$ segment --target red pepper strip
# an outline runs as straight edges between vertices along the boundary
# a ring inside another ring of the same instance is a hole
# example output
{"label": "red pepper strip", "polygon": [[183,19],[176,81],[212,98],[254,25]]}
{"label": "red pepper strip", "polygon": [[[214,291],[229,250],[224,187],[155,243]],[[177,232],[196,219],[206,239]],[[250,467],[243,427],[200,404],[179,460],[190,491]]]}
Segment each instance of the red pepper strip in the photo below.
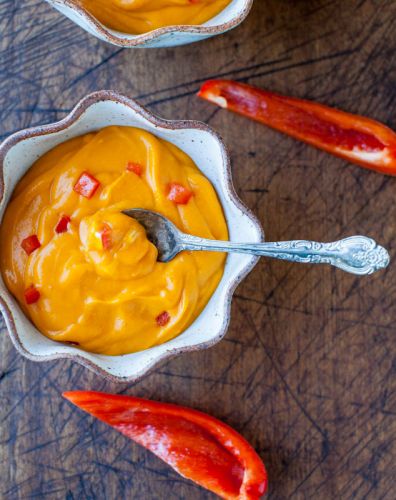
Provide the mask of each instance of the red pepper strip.
{"label": "red pepper strip", "polygon": [[30,305],[36,302],[40,299],[40,292],[36,289],[34,285],[31,285],[30,287],[25,290],[24,295],[26,303],[26,304]]}
{"label": "red pepper strip", "polygon": [[100,182],[88,172],[83,172],[77,181],[73,188],[75,192],[89,199],[93,196],[100,185]]}
{"label": "red pepper strip", "polygon": [[59,233],[63,233],[67,231],[68,227],[68,225],[71,219],[69,216],[65,215],[61,217],[57,224],[55,228],[55,232],[59,234]]}
{"label": "red pepper strip", "polygon": [[221,497],[226,499],[257,500],[264,494],[267,484],[267,476],[265,468],[259,456],[244,438],[230,427],[215,418],[195,410],[175,405],[156,402],[133,397],[85,391],[64,392],[63,396],[82,409],[113,427],[128,437],[152,452],[164,461],[184,477],[190,479]]}
{"label": "red pepper strip", "polygon": [[38,239],[37,235],[30,235],[30,236],[22,240],[21,245],[21,246],[25,252],[29,255],[37,249],[41,247],[41,243]]}
{"label": "red pepper strip", "polygon": [[192,196],[192,192],[181,184],[175,182],[168,185],[168,199],[176,204],[187,204]]}
{"label": "red pepper strip", "polygon": [[396,133],[381,123],[361,116],[351,114],[309,101],[284,96],[233,81],[221,80],[213,80],[205,83],[202,87],[198,95],[202,98],[257,121],[323,150],[369,169],[391,175],[396,175]]}

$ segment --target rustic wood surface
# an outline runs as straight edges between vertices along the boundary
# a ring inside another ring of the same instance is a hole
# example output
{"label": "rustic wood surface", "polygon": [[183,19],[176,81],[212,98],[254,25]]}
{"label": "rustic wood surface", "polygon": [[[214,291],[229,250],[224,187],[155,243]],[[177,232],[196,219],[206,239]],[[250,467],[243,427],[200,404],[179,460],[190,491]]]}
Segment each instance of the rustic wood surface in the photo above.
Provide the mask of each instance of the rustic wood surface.
{"label": "rustic wood surface", "polygon": [[[181,356],[166,363],[135,385],[111,385],[78,365],[65,361],[38,364],[23,359],[14,349],[2,325],[0,368],[0,498],[5,499],[49,498],[54,499],[205,499],[213,496],[179,476],[153,456],[61,399],[61,392],[70,389],[91,389],[125,393],[188,405],[210,413],[237,428],[254,446],[268,466],[271,499],[395,499],[396,392],[395,377],[396,265],[373,277],[357,278],[329,268],[298,265],[263,260],[236,291],[230,329],[225,339],[211,350]],[[328,240],[357,233],[370,235],[396,253],[395,179],[354,167],[198,100],[194,95],[203,80],[221,75],[297,96],[310,98],[376,118],[396,129],[396,0],[257,0],[249,19],[233,32],[202,43],[181,48],[140,51],[122,50],[96,40],[39,0],[0,0],[0,132],[1,140],[17,129],[61,119],[82,96],[95,89],[112,88],[138,99],[151,110],[167,118],[202,119],[218,130],[225,140],[232,156],[235,186],[241,198],[259,217],[269,240],[301,238]]]}

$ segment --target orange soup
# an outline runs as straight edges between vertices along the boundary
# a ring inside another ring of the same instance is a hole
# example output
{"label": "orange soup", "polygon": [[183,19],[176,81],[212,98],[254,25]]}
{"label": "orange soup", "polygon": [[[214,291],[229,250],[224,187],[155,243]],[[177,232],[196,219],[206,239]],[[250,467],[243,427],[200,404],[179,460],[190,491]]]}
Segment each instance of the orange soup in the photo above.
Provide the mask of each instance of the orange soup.
{"label": "orange soup", "polygon": [[157,263],[157,249],[148,241],[144,229],[133,219],[121,213],[122,210],[138,207],[153,210],[166,216],[185,232],[202,237],[228,239],[227,227],[220,202],[210,182],[200,171],[189,156],[173,145],[141,129],[125,127],[109,127],[96,132],[75,138],[55,147],[36,162],[18,184],[6,211],[1,228],[1,271],[6,284],[30,319],[43,334],[56,341],[72,343],[87,351],[111,355],[117,355],[139,351],[167,341],[180,334],[197,318],[215,290],[222,276],[225,262],[224,254],[204,252],[183,252],[169,263]]}
{"label": "orange soup", "polygon": [[140,34],[148,32],[161,27],[173,25],[199,25],[211,19],[221,12],[226,6],[230,4],[231,0],[81,0],[81,4],[96,18],[103,24],[108,27],[123,32],[133,34]]}

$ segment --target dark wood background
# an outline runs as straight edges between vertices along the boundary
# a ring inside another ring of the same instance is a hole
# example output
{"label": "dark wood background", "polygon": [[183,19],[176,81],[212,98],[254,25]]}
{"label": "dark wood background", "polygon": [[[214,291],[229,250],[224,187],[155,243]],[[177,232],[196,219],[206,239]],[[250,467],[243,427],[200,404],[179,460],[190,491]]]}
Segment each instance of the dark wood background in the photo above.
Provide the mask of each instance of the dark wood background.
{"label": "dark wood background", "polygon": [[[3,325],[0,340],[0,497],[6,499],[205,499],[213,496],[180,477],[152,455],[63,401],[60,392],[70,389],[93,389],[124,393],[187,405],[206,411],[232,425],[251,442],[268,466],[271,499],[395,499],[396,399],[395,371],[396,265],[373,277],[357,278],[326,267],[312,267],[262,260],[236,292],[230,329],[225,339],[212,349],[171,359],[136,385],[112,385],[79,366],[66,361],[38,364],[23,359],[13,348]],[[232,156],[235,186],[241,198],[259,216],[269,240],[301,238],[327,240],[358,233],[370,235],[388,247],[394,256],[396,248],[396,180],[352,166],[196,99],[195,94],[201,81],[222,75],[289,94],[317,100],[379,119],[396,129],[396,0],[256,0],[252,13],[243,25],[227,35],[183,48],[138,51],[122,50],[96,40],[39,0],[0,0],[0,138],[24,127],[59,120],[87,92],[110,87],[137,99],[165,118],[202,119],[218,130],[225,140]]]}

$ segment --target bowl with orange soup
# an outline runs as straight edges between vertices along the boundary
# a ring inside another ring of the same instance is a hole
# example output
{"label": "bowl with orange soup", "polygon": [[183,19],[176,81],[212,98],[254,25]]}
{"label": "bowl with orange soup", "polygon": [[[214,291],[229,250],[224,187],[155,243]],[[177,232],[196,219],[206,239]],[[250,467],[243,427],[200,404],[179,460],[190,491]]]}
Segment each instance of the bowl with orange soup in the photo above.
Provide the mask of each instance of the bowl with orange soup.
{"label": "bowl with orange soup", "polygon": [[253,4],[253,0],[47,0],[52,6],[84,29],[98,38],[118,46],[129,48],[169,47],[193,43],[226,32],[240,24],[247,16]]}
{"label": "bowl with orange soup", "polygon": [[235,288],[258,260],[254,256],[203,252],[183,252],[168,263],[157,262],[157,250],[148,240],[142,226],[121,211],[131,208],[147,208],[163,214],[185,232],[202,237],[257,242],[262,240],[262,231],[254,216],[239,201],[232,186],[229,159],[223,143],[216,133],[203,123],[191,121],[167,121],[154,116],[134,101],[111,91],[99,91],[84,98],[65,119],[59,122],[18,132],[0,144],[0,162],[2,175],[0,211],[0,304],[12,342],[23,355],[35,361],[70,358],[113,380],[132,381],[142,376],[159,361],[182,352],[210,347],[223,337],[229,324],[231,299]]}

